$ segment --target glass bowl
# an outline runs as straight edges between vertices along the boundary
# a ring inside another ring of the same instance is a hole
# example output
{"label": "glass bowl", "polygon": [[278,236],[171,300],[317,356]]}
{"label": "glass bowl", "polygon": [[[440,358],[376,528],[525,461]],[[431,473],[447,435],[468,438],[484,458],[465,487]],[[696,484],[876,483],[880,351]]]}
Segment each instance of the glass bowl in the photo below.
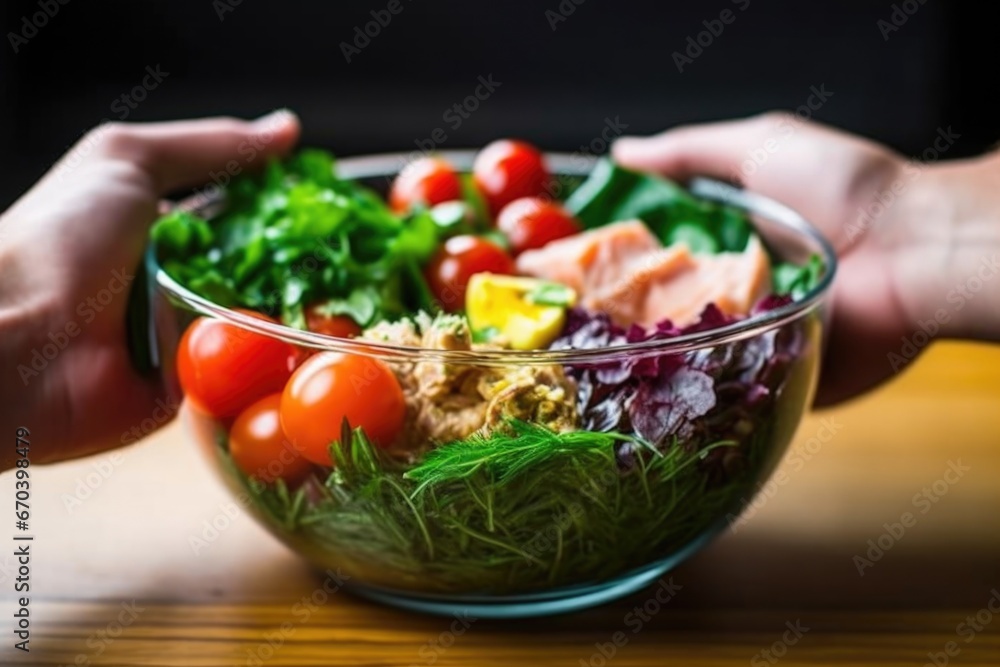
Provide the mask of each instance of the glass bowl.
{"label": "glass bowl", "polygon": [[[609,601],[644,587],[693,554],[735,519],[774,470],[813,395],[823,340],[825,302],[837,261],[828,243],[796,213],[770,200],[712,181],[695,181],[693,193],[746,210],[765,243],[783,259],[801,262],[818,253],[827,267],[820,284],[802,298],[721,328],[660,340],[600,348],[520,352],[426,349],[355,339],[341,339],[293,329],[216,305],[182,287],[157,265],[155,247],[147,255],[153,359],[173,396],[182,399],[174,362],[180,336],[196,317],[219,318],[253,334],[278,338],[301,349],[357,354],[389,366],[404,385],[418,376],[458,374],[480,387],[517,385],[512,376],[556,388],[545,408],[522,409],[518,391],[494,391],[491,408],[532,421],[582,405],[601,389],[600,370],[657,363],[699,369],[712,377],[712,406],[687,417],[684,406],[696,377],[667,373],[643,394],[620,393],[622,405],[657,392],[666,402],[657,417],[669,423],[670,441],[654,453],[639,443],[608,438],[566,442],[540,456],[505,459],[498,448],[453,456],[451,476],[413,469],[420,464],[353,440],[338,446],[334,469],[316,466],[298,486],[266,484],[241,472],[230,458],[227,442],[230,423],[205,416],[185,401],[181,410],[189,433],[239,502],[278,538],[321,570],[337,571],[353,592],[396,606],[440,614],[469,613],[477,617],[520,617],[565,612]],[[402,154],[343,159],[337,164],[340,177],[358,179],[383,193],[408,156]],[[432,412],[407,421],[408,436],[418,439],[447,431],[447,423],[464,409],[444,399]],[[548,155],[549,168],[565,180],[583,177],[593,164],[579,156]],[[473,151],[443,153],[458,169],[470,168]],[[511,450],[530,446],[538,433],[510,433]],[[192,205],[208,216],[221,203],[203,199]]]}

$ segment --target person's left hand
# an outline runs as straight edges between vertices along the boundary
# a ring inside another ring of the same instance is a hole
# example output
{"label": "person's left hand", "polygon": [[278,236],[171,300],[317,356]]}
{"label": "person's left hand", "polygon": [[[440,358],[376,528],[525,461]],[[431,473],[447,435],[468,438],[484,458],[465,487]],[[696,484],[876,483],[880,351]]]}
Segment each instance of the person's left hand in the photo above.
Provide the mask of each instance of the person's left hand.
{"label": "person's left hand", "polygon": [[[43,463],[82,456],[132,441],[136,428],[164,424],[177,409],[164,403],[159,384],[139,376],[130,360],[126,335],[126,311],[129,290],[140,265],[150,223],[155,219],[162,196],[174,191],[228,178],[265,163],[268,157],[286,153],[298,140],[299,124],[293,113],[280,111],[251,122],[224,118],[149,124],[107,124],[89,133],[23,197],[0,216],[0,358],[4,374],[0,378],[0,432],[9,435],[22,426],[31,430],[31,462]],[[0,471],[13,465],[14,446],[0,448]]]}

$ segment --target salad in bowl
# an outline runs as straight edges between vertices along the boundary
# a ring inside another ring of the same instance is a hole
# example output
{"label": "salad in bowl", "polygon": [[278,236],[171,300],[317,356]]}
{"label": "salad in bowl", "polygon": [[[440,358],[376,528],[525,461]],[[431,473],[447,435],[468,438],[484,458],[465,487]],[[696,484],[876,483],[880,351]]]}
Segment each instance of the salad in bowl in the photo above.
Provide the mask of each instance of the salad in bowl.
{"label": "salad in bowl", "polygon": [[256,175],[237,178],[222,194],[188,201],[156,221],[148,256],[155,357],[172,392],[183,397],[187,428],[232,489],[271,532],[320,568],[338,568],[351,590],[396,605],[439,613],[467,610],[479,616],[520,616],[561,612],[610,600],[648,584],[691,554],[732,521],[775,467],[811,398],[822,346],[824,301],[836,264],[828,244],[793,212],[774,202],[710,181],[686,188],[654,175],[634,173],[605,160],[543,154],[524,142],[503,140],[475,152],[442,153],[405,164],[398,155],[335,160],[323,151],[305,151]]}

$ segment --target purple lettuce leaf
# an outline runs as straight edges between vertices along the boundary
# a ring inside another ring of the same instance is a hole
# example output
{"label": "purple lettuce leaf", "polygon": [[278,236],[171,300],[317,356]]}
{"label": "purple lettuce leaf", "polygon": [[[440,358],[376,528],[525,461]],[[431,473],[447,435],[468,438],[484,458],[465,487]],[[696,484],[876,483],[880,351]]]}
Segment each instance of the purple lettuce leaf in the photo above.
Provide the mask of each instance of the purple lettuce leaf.
{"label": "purple lettuce leaf", "polygon": [[[614,360],[571,365],[565,370],[575,380],[584,429],[634,433],[662,450],[675,444],[695,450],[723,439],[746,440],[747,430],[762,421],[761,415],[780,393],[789,364],[799,355],[804,341],[800,329],[786,326],[743,340],[680,354],[651,351],[624,353]],[[654,340],[668,340],[684,334],[706,332],[738,322],[711,303],[694,324],[681,328],[666,320],[649,329],[634,325],[626,328],[613,323],[608,315],[574,308],[568,315],[566,327],[551,349],[596,349]],[[704,464],[725,477],[739,468],[744,457],[740,451],[722,447],[709,453]],[[768,296],[755,305],[754,315],[788,304],[788,297]],[[617,451],[620,467],[627,470],[636,453],[630,449]]]}
{"label": "purple lettuce leaf", "polygon": [[685,439],[693,435],[693,425],[697,419],[707,414],[716,404],[713,378],[702,371],[689,367],[681,367],[659,381],[638,383],[629,413],[635,433],[649,442],[659,443],[669,436]]}

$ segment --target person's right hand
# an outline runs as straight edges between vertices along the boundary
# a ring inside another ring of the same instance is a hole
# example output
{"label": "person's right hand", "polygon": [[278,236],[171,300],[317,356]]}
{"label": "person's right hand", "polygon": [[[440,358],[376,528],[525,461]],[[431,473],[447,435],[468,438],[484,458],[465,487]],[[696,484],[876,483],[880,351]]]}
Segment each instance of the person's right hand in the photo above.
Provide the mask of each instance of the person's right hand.
{"label": "person's right hand", "polygon": [[[911,162],[886,147],[782,113],[768,113],[752,119],[678,128],[650,138],[621,138],[613,148],[615,159],[625,167],[657,172],[681,181],[700,175],[731,181],[795,208],[832,240],[841,261],[833,295],[833,320],[817,404],[831,404],[872,388],[906,366],[914,348],[923,349],[928,337],[917,333],[922,330],[946,336],[1000,340],[1000,186],[1000,158],[996,155],[934,166]],[[945,152],[954,140],[949,131],[941,131],[935,150]]]}

